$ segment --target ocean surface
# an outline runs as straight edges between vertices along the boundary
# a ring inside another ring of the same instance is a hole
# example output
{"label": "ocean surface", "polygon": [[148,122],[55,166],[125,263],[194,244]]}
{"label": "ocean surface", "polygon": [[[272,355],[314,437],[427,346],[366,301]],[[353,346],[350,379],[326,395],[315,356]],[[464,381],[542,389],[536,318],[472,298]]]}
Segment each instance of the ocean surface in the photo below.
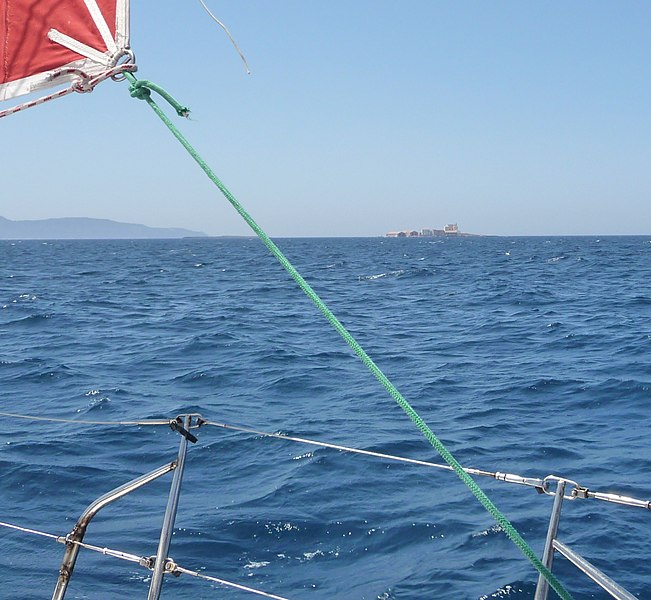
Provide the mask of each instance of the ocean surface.
{"label": "ocean surface", "polygon": [[[593,490],[651,499],[651,236],[557,238],[278,239],[278,245],[464,466],[534,477],[559,474]],[[436,452],[262,245],[256,239],[189,239],[144,241],[2,241],[0,249],[0,411],[68,420],[109,422],[172,418],[183,413],[200,413],[208,420],[438,462]],[[194,430],[199,442],[190,445],[170,555],[180,566],[290,598],[379,600],[533,598],[537,574],[454,473],[206,426]],[[176,458],[180,436],[168,427],[36,421],[3,416],[0,449],[0,521],[64,536],[88,504],[112,488]],[[639,598],[651,598],[651,511],[590,500],[565,501],[558,536]],[[90,525],[86,542],[141,556],[154,555],[172,476],[168,475],[105,508]],[[64,547],[51,539],[0,527],[1,598],[25,600],[51,597]],[[132,563],[82,549],[66,599],[146,598],[150,572]],[[527,487],[477,477],[480,485],[540,555],[554,499]],[[162,598],[187,599],[256,597],[185,575],[165,578]],[[559,556],[553,569],[577,600],[609,597]]]}

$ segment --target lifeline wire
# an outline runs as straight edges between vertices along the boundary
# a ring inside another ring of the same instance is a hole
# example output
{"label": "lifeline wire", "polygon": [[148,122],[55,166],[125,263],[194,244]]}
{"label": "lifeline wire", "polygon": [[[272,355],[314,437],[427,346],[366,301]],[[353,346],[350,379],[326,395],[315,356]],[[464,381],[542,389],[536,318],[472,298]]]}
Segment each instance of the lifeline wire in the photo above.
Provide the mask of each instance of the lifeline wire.
{"label": "lifeline wire", "polygon": [[[562,479],[573,484],[576,491],[581,491],[583,495],[568,495],[567,499],[590,498],[617,504],[642,508],[651,510],[651,500],[643,500],[609,492],[601,492],[581,487],[577,483],[565,478],[549,475],[544,479],[536,478],[501,472],[494,472],[468,467],[462,467],[467,474],[489,477],[497,480],[540,489],[544,488],[548,480],[558,480]],[[452,471],[452,467],[448,465],[356,448],[278,433],[267,432],[251,428],[201,419],[201,425],[215,426],[219,428],[310,445],[400,462]],[[0,412],[0,417],[7,417],[45,422],[117,426],[169,426],[176,420],[170,419],[131,421],[100,421],[78,420]],[[545,490],[546,495],[554,495]]]}
{"label": "lifeline wire", "polygon": [[[128,72],[124,74],[131,83],[129,90],[133,97],[143,100],[149,105],[233,207],[260,239],[356,354],[443,458],[452,468],[513,542],[563,600],[573,600],[571,596],[552,572],[542,563],[533,550],[504,515],[465,471],[461,465],[397,389],[305,280],[274,243],[226,187],[194,148],[151,97],[151,93],[145,82],[136,80],[135,76]],[[179,106],[172,104],[175,109],[179,112]]]}
{"label": "lifeline wire", "polygon": [[57,541],[61,540],[65,540],[65,538],[41,531],[23,527],[5,522],[0,521],[0,526],[11,529],[44,537],[56,540]]}
{"label": "lifeline wire", "polygon": [[286,598],[275,595],[252,588],[207,575],[186,569],[177,565],[173,573],[181,573],[196,577],[205,580],[218,583],[244,591],[278,600],[289,600]]}
{"label": "lifeline wire", "polygon": [[[117,550],[98,546],[75,540],[71,540],[64,536],[59,536],[45,532],[20,526],[5,522],[0,521],[0,527],[3,527],[52,539],[61,544],[73,544],[88,550],[94,551],[103,555],[135,563],[148,568],[149,561],[147,558]],[[288,600],[287,598],[268,593],[260,590],[204,574],[184,568],[174,563],[172,572],[180,574],[183,573],[201,579],[217,583],[232,588],[277,600]]]}
{"label": "lifeline wire", "polygon": [[[284,440],[347,452],[412,464],[437,468],[449,471],[453,470],[451,466],[437,463],[371,451],[365,450],[324,442],[277,433],[273,433],[261,431],[250,428],[209,421],[204,421],[203,425],[208,425],[230,430],[247,433],[251,433],[256,435]],[[465,471],[472,474],[491,477],[495,478],[495,473],[464,467]],[[535,484],[542,485],[542,480],[536,480],[536,484],[532,483],[525,484],[536,487]]]}
{"label": "lifeline wire", "polygon": [[[574,486],[573,493],[564,497],[571,500],[590,498],[616,504],[651,510],[651,501],[613,493],[595,491],[581,486],[576,482],[567,478],[549,475],[543,479],[502,472],[494,472],[466,467],[462,467],[467,474],[487,477],[508,483],[532,487],[540,492],[550,496],[555,494],[549,491],[548,484],[553,481],[557,482],[562,480]],[[451,471],[454,471],[451,466],[438,463],[361,449],[277,433],[266,432],[247,427],[226,424],[207,420],[203,420],[202,425],[216,426],[223,429],[241,432],[310,445],[399,462]]]}
{"label": "lifeline wire", "polygon": [[[180,566],[172,561],[172,566],[169,572],[173,574],[186,574],[204,580],[221,584],[222,585],[257,595],[279,600],[288,600],[287,598],[259,590],[219,578],[203,574]],[[131,562],[150,568],[148,565],[149,561],[146,557],[142,557],[124,552],[94,545],[78,541],[70,540],[69,542],[89,550],[108,556]],[[56,541],[63,543],[67,542],[66,538],[60,538]]]}
{"label": "lifeline wire", "polygon": [[78,420],[28,415],[0,412],[0,417],[8,417],[28,420],[50,422],[68,423],[75,424],[106,425],[137,426],[151,426],[170,425],[170,419],[164,420],[158,420],[128,421],[104,421],[82,420]]}

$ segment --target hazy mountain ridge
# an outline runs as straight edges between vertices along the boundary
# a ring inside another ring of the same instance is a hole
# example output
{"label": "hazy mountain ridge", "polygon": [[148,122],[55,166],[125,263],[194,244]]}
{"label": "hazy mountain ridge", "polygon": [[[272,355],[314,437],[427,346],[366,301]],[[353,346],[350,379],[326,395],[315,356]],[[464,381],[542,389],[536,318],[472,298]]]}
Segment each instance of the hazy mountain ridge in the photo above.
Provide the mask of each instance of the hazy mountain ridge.
{"label": "hazy mountain ridge", "polygon": [[181,228],[163,228],[151,227],[139,224],[125,223],[110,220],[79,217],[53,218],[49,219],[13,221],[0,216],[0,239],[18,239],[22,240],[33,239],[140,239],[175,238],[204,236],[207,234]]}

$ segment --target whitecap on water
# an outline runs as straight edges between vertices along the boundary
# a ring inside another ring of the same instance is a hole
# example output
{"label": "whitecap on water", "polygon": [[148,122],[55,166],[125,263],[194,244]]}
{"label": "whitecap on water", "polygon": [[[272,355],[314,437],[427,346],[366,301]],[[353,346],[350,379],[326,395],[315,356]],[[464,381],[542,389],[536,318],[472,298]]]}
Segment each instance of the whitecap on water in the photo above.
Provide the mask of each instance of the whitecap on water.
{"label": "whitecap on water", "polygon": [[244,566],[245,569],[256,569],[264,567],[270,564],[270,562],[268,561],[251,561],[245,565]]}
{"label": "whitecap on water", "polygon": [[11,302],[16,303],[19,301],[33,301],[37,300],[37,296],[33,294],[29,294],[25,293],[26,294],[20,294],[17,299],[15,299]]}
{"label": "whitecap on water", "polygon": [[489,595],[482,595],[478,600],[489,600],[492,598],[504,598],[516,594],[523,591],[521,588],[517,588],[508,584]]}
{"label": "whitecap on water", "polygon": [[403,270],[397,270],[379,274],[358,277],[359,281],[370,280],[374,280],[391,276],[400,276],[406,272]]}
{"label": "whitecap on water", "polygon": [[107,404],[111,402],[110,398],[103,396],[104,397],[95,398],[89,402],[89,406],[92,408],[96,407],[100,407],[100,408]]}
{"label": "whitecap on water", "polygon": [[293,457],[292,460],[300,460],[306,458],[311,458],[314,456],[314,452],[312,451],[308,451],[310,452],[307,452],[298,456]]}
{"label": "whitecap on water", "polygon": [[91,390],[91,392],[85,394],[86,396],[90,396],[91,398],[86,407],[77,409],[76,413],[80,413],[93,410],[102,409],[111,402],[110,397],[101,395],[99,390]]}
{"label": "whitecap on water", "polygon": [[295,530],[299,532],[300,528],[290,522],[280,522],[278,523],[269,523],[264,525],[265,529],[271,532],[275,532],[279,533],[282,531],[290,531]]}
{"label": "whitecap on water", "polygon": [[503,532],[502,526],[495,524],[489,528],[472,534],[473,538],[479,537],[483,537]]}

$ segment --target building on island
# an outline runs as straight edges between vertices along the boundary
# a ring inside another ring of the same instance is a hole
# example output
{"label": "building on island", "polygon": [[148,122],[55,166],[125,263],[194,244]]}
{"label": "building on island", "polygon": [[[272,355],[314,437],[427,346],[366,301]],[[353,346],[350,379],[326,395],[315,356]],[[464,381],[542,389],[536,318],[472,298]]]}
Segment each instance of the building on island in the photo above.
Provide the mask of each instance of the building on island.
{"label": "building on island", "polygon": [[404,230],[402,231],[392,231],[385,234],[385,237],[403,238],[408,237],[421,237],[422,233],[417,230]]}
{"label": "building on island", "polygon": [[413,230],[391,231],[386,233],[385,237],[397,238],[414,237],[431,237],[451,235],[460,235],[459,229],[457,224],[446,224],[443,229],[428,228],[424,228],[420,230]]}

